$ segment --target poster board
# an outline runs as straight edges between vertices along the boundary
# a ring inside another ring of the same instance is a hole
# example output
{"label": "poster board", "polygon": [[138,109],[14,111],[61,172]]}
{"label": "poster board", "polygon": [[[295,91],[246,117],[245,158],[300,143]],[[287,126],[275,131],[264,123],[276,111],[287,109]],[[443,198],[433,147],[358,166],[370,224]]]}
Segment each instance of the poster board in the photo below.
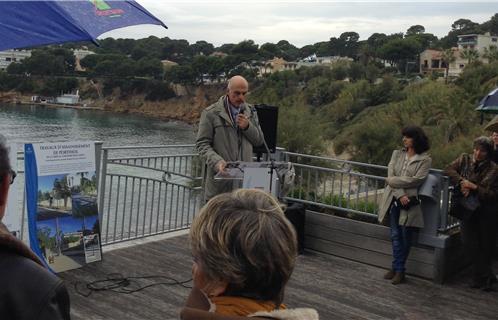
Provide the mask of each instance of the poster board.
{"label": "poster board", "polygon": [[95,143],[90,141],[77,142],[25,144],[25,175],[30,247],[52,271],[57,272],[78,268],[88,263],[102,260],[102,255],[100,238],[100,225],[97,204],[97,184],[95,154]]}
{"label": "poster board", "polygon": [[[5,215],[2,221],[6,226],[9,231],[15,236],[20,239],[21,235],[21,229],[22,213],[19,208],[19,176],[10,187],[8,197]],[[17,144],[12,143],[8,145],[9,151],[9,157],[11,168],[16,172],[18,171],[17,160]]]}

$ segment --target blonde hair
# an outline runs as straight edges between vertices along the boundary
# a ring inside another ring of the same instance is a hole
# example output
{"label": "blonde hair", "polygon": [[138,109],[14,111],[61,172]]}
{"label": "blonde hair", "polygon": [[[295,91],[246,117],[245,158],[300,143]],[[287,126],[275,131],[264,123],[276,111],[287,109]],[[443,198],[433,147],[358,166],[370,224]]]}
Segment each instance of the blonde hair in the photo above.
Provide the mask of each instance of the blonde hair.
{"label": "blonde hair", "polygon": [[198,216],[194,219],[190,232],[191,247],[194,258],[199,261],[208,280],[214,282],[223,281],[229,283],[223,295],[245,297],[259,300],[273,301],[278,307],[283,299],[284,288],[292,273],[297,255],[296,235],[293,227],[286,218],[277,200],[265,192],[254,189],[240,189],[233,192],[219,195],[211,199],[201,210]]}

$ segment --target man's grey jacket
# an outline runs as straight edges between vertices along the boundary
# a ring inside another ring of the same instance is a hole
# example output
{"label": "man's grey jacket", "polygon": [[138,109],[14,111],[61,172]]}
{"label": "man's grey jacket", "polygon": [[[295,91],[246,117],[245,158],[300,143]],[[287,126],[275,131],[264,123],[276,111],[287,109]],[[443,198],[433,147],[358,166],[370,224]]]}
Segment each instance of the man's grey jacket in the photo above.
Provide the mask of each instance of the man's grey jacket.
{"label": "man's grey jacket", "polygon": [[259,146],[263,145],[263,135],[255,109],[248,104],[244,104],[243,113],[249,120],[249,124],[248,128],[244,130],[240,129],[232,122],[231,118],[226,109],[224,103],[225,95],[215,103],[205,109],[201,115],[198,133],[196,141],[196,148],[202,158],[206,161],[207,167],[205,178],[205,199],[206,201],[218,194],[231,191],[233,183],[229,180],[215,180],[214,176],[216,173],[215,165],[221,160],[228,162],[233,161],[252,161],[253,151],[253,146]]}

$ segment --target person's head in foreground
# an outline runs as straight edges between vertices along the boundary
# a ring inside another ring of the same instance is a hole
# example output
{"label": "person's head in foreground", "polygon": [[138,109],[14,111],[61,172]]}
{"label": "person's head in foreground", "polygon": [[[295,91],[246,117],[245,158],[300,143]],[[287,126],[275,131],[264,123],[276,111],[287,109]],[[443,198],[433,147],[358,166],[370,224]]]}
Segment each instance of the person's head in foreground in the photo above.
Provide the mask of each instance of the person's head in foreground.
{"label": "person's head in foreground", "polygon": [[[237,302],[258,301],[270,309],[278,309],[282,303],[285,286],[292,274],[297,254],[296,232],[286,218],[277,200],[264,191],[252,189],[240,189],[233,192],[219,195],[211,199],[201,210],[198,216],[194,219],[190,232],[191,247],[194,259],[193,272],[194,285],[206,295],[216,307],[215,312],[230,315],[233,310],[224,309],[217,302],[229,297],[243,298],[233,300],[228,304],[233,304],[229,309],[238,308]],[[236,315],[246,315],[237,311]],[[252,310],[253,312],[270,310]]]}

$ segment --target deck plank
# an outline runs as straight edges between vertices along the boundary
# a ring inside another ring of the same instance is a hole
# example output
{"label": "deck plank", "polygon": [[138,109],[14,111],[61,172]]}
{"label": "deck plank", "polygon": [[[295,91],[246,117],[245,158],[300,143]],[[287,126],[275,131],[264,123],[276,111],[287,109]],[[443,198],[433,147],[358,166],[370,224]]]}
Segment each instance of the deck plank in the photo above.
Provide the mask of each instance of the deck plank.
{"label": "deck plank", "polygon": [[[405,285],[394,286],[382,278],[385,269],[315,252],[306,252],[306,255],[299,256],[295,270],[286,292],[285,302],[290,307],[311,307],[317,309],[321,319],[442,319],[494,319],[498,313],[498,292],[487,293],[477,290],[467,288],[468,277],[465,273],[442,286],[423,279],[410,277]],[[179,280],[189,279],[191,274],[191,258],[186,235],[107,252],[103,261],[91,264],[80,269],[64,272],[59,275],[65,280],[70,292],[72,320],[129,319],[178,319],[178,313],[190,290],[179,286],[156,286],[131,294],[120,294],[112,292],[94,292],[90,297],[83,297],[76,292],[75,285],[82,289],[85,283],[106,278],[109,274],[118,273],[128,276],[164,275]],[[152,281],[143,281],[144,285]],[[495,261],[495,272],[498,267]]]}

